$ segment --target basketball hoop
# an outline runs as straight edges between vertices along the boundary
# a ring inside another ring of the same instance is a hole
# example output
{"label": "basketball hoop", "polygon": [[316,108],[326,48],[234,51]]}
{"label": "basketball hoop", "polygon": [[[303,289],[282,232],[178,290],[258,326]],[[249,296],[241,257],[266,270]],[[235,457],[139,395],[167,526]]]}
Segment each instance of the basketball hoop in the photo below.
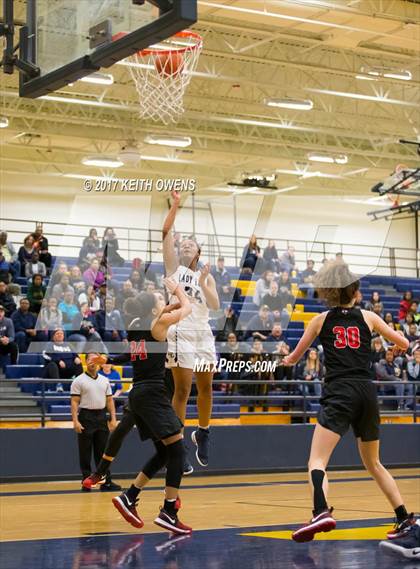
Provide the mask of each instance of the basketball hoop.
{"label": "basketball hoop", "polygon": [[[140,117],[163,122],[164,124],[175,123],[184,111],[183,98],[187,87],[191,81],[192,73],[197,67],[198,59],[203,47],[203,41],[200,35],[188,30],[177,33],[170,38],[155,46],[137,52],[127,58],[130,73],[138,93],[140,109]],[[126,33],[122,32],[113,37],[114,41]]]}

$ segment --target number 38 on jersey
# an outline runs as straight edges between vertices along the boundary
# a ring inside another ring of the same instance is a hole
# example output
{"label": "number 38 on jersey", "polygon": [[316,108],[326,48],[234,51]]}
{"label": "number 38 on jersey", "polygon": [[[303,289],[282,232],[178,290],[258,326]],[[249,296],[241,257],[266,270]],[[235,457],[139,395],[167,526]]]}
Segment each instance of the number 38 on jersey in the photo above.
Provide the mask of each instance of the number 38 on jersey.
{"label": "number 38 on jersey", "polygon": [[334,347],[338,349],[343,349],[347,347],[352,349],[356,349],[360,348],[361,344],[360,337],[360,329],[356,326],[345,327],[341,326],[335,326],[333,329],[333,333],[335,334],[336,338],[334,342]]}

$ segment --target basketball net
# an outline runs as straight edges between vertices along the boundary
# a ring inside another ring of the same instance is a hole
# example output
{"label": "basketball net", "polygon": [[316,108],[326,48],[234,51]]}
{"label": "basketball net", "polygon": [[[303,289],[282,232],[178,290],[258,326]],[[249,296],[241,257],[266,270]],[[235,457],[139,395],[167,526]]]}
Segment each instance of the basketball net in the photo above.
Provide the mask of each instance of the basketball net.
{"label": "basketball net", "polygon": [[160,121],[166,124],[177,122],[184,111],[183,101],[185,92],[191,80],[192,74],[196,68],[203,45],[202,37],[195,33],[187,30],[178,33],[160,44],[138,52],[128,58],[130,74],[135,84],[139,99],[139,113],[141,118],[150,119],[154,121]]}

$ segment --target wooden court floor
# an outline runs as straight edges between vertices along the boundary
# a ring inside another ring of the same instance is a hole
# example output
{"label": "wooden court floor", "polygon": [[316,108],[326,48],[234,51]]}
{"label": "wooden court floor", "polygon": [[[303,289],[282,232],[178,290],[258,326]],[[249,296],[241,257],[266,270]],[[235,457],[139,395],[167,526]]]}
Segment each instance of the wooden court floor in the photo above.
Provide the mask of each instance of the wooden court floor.
{"label": "wooden court floor", "polygon": [[[59,544],[87,543],[94,538],[111,540],[114,544],[122,540],[128,549],[133,539],[153,543],[156,549],[159,539],[167,539],[167,534],[152,523],[163,500],[163,479],[156,479],[141,495],[139,511],[146,523],[142,530],[135,529],[122,519],[111,503],[112,494],[94,490],[90,493],[82,493],[77,482],[20,483],[0,485],[0,569],[16,569],[25,567],[9,552],[37,543],[60,556],[64,550]],[[284,473],[198,477],[190,476],[183,479],[181,519],[193,527],[195,540],[215,534],[229,536],[228,544],[233,543],[240,535],[242,539],[258,539],[263,556],[274,547],[282,547],[281,556],[291,548],[291,555],[321,544],[294,544],[290,539],[290,529],[308,520],[312,509],[305,473]],[[392,512],[385,499],[367,473],[362,471],[329,472],[330,486],[330,504],[334,506],[338,523],[336,532],[320,535],[323,543],[369,543],[370,548],[385,536],[386,530],[392,521]],[[409,510],[418,512],[420,508],[420,473],[418,469],[397,469],[392,471],[397,480]],[[242,564],[208,565],[214,569],[247,568],[248,557]],[[289,567],[325,569],[323,565],[310,563],[296,564]],[[124,564],[113,565],[105,555],[107,562],[94,567],[126,567]],[[267,562],[259,566],[268,569],[288,566]],[[49,569],[49,566],[32,559],[33,568]],[[189,563],[172,565],[174,569],[190,568]],[[166,567],[149,561],[145,568]],[[342,565],[338,563],[334,569],[342,567],[362,567],[365,565]],[[199,569],[206,569],[207,565],[200,560],[200,568],[195,564],[190,566]],[[200,553],[194,550],[189,553],[191,559]],[[58,558],[56,567],[66,568]],[[124,480],[120,482],[125,488],[131,481]],[[144,567],[136,564],[127,567]]]}

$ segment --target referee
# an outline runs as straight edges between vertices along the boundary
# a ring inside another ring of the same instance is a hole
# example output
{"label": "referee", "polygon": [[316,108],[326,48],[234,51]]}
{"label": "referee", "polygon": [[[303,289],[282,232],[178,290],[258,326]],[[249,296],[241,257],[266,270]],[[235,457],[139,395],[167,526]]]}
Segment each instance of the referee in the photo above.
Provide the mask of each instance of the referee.
{"label": "referee", "polygon": [[[116,415],[111,386],[107,378],[98,373],[98,365],[93,361],[99,354],[91,353],[86,356],[87,371],[76,377],[71,385],[71,405],[73,425],[78,436],[79,458],[82,475],[82,480],[91,475],[91,462],[92,448],[96,466],[98,466],[105,448],[110,431],[114,430],[116,426]],[[101,491],[112,491],[121,490],[120,486],[112,482],[109,470],[105,482],[101,487]],[[108,429],[106,410],[110,413],[110,424]],[[82,487],[82,491],[89,491],[90,489]]]}

